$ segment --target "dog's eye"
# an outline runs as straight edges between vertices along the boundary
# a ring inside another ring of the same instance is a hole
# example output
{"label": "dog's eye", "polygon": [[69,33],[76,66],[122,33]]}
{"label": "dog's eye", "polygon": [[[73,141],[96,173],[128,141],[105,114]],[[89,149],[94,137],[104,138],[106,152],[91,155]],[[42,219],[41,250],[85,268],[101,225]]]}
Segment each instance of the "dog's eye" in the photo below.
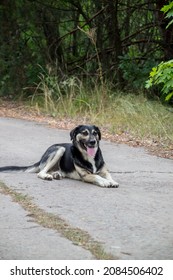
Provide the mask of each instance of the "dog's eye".
{"label": "dog's eye", "polygon": [[97,133],[94,129],[93,134],[95,137],[97,134]]}
{"label": "dog's eye", "polygon": [[82,133],[84,136],[88,136],[88,131],[86,130],[87,131],[82,131]]}

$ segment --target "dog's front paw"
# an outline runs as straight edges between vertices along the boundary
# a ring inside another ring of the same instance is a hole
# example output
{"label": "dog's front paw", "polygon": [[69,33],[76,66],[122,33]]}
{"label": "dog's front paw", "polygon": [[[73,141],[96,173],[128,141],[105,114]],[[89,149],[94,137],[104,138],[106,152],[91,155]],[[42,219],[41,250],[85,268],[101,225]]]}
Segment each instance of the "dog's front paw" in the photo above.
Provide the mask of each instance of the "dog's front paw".
{"label": "dog's front paw", "polygon": [[47,173],[40,171],[42,172],[39,172],[37,176],[39,177],[37,178],[40,178],[44,180],[53,180],[53,176],[51,174]]}
{"label": "dog's front paw", "polygon": [[116,188],[120,185],[118,183],[112,180],[110,180],[100,177],[97,182],[99,184],[97,185],[101,187],[112,188]]}
{"label": "dog's front paw", "polygon": [[113,188],[118,188],[119,186],[120,185],[116,182],[112,180],[110,182],[110,187]]}

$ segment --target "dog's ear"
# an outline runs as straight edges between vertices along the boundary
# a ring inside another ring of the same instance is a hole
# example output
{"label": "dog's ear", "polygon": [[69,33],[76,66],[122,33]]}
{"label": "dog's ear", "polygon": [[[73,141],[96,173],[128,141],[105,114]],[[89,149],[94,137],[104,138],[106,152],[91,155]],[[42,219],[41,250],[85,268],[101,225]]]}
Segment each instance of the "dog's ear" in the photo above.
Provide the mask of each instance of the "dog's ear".
{"label": "dog's ear", "polygon": [[71,140],[75,140],[76,136],[78,133],[81,126],[82,125],[80,125],[76,127],[70,132],[70,136]]}
{"label": "dog's ear", "polygon": [[75,134],[76,128],[74,128],[70,133],[70,139],[73,140],[76,134],[76,132]]}
{"label": "dog's ear", "polygon": [[101,133],[100,129],[96,126],[94,126],[94,128],[98,134],[99,138],[100,141],[101,139]]}

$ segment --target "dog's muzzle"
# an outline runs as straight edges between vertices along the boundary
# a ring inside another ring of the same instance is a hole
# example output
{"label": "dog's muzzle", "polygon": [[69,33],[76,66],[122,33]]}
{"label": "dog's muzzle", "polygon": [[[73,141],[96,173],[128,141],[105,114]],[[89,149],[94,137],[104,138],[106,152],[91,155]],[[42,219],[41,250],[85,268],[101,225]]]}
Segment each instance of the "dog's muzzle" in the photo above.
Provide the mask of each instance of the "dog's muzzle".
{"label": "dog's muzzle", "polygon": [[93,157],[94,157],[96,153],[98,148],[97,146],[97,142],[94,138],[93,140],[91,140],[84,144],[85,149],[86,149],[88,156]]}

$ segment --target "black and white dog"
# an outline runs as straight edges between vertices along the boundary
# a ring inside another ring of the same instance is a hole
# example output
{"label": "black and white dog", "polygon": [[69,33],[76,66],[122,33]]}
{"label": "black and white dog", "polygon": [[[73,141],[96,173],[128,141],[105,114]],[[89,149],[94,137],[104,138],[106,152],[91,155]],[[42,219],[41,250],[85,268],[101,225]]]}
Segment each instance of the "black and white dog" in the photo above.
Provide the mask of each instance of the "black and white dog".
{"label": "black and white dog", "polygon": [[111,176],[106,167],[99,144],[99,142],[101,139],[101,133],[98,127],[94,126],[84,125],[79,125],[70,132],[70,136],[73,144],[70,143],[56,144],[49,147],[38,162],[30,166],[23,167],[17,166],[6,166],[0,168],[0,172],[20,171],[32,173],[38,173],[38,177],[45,180],[60,179],[65,177],[74,179],[79,180],[90,183],[95,184],[101,187],[118,187],[118,183],[113,180]]}

